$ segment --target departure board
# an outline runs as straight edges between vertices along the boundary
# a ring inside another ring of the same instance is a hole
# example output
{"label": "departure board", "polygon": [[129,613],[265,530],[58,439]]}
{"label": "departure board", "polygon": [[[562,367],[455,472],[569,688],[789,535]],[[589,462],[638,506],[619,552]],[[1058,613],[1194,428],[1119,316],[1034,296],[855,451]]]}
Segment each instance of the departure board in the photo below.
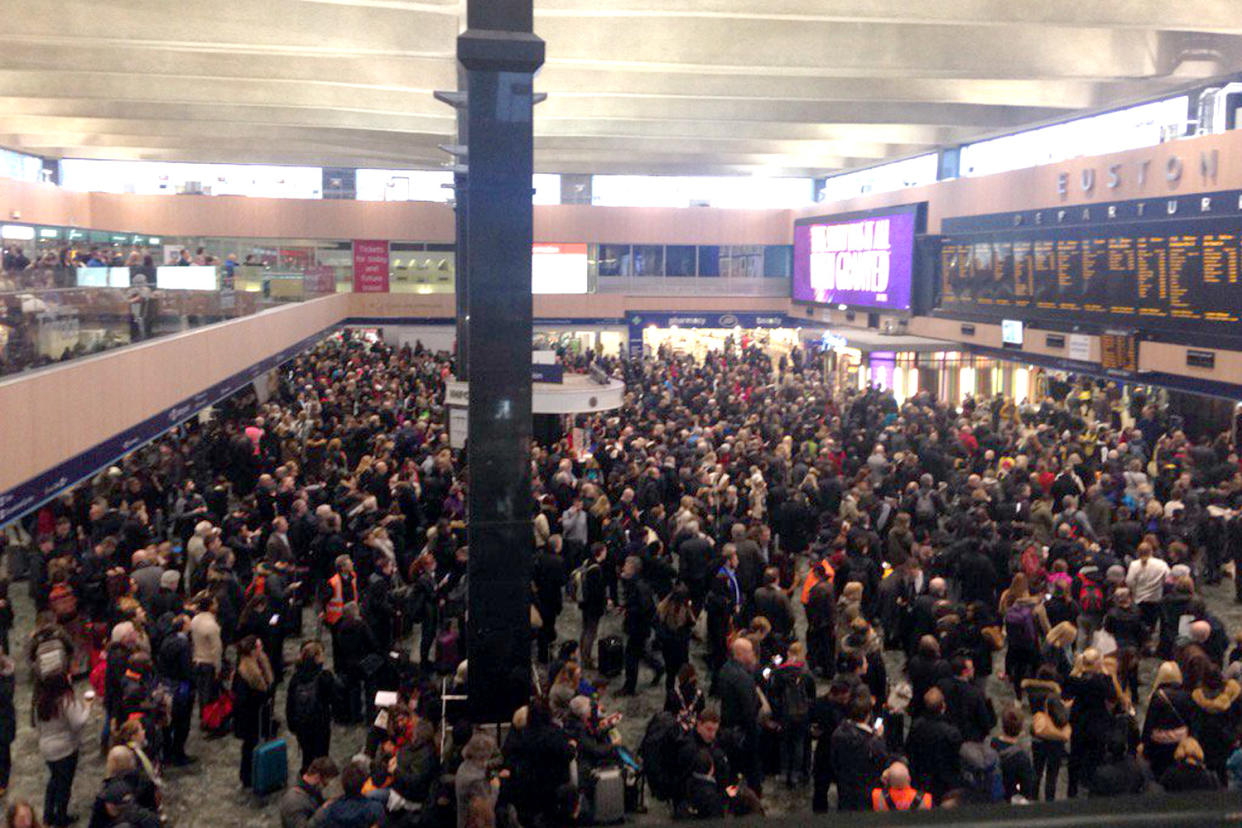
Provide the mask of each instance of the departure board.
{"label": "departure board", "polygon": [[1111,332],[1107,332],[1101,335],[1101,367],[1105,369],[1130,373],[1135,373],[1138,369],[1138,336],[1131,334],[1122,334]]}
{"label": "departure board", "polygon": [[940,263],[941,308],[1008,317],[1051,320],[1094,323],[1174,331],[1197,331],[1242,336],[1238,323],[1242,315],[1242,217],[1205,218],[1053,227],[1032,227],[952,233],[943,236]]}

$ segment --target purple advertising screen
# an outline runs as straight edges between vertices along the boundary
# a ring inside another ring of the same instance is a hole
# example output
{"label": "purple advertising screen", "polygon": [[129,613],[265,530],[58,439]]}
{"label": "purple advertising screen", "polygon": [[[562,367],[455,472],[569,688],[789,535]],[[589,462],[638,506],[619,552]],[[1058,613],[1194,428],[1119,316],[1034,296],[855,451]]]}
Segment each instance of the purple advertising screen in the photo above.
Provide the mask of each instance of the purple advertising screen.
{"label": "purple advertising screen", "polygon": [[915,212],[903,211],[844,220],[834,220],[830,217],[799,222],[795,227],[792,293],[795,300],[833,305],[842,304],[897,310],[910,309],[913,251],[916,217]]}

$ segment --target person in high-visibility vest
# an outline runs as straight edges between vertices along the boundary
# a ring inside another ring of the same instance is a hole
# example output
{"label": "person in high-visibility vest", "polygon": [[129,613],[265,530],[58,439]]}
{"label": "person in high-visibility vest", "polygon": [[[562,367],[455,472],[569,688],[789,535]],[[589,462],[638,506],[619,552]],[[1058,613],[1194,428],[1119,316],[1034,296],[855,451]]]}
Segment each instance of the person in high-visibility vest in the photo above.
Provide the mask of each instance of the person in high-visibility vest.
{"label": "person in high-visibility vest", "polygon": [[930,810],[933,805],[931,795],[917,790],[911,786],[910,771],[903,762],[897,761],[890,765],[881,776],[882,786],[874,789],[871,795],[872,811],[901,811]]}
{"label": "person in high-visibility vest", "polygon": [[824,558],[811,564],[801,590],[801,601],[804,607],[810,602],[811,592],[818,583],[825,582],[832,584],[835,572],[828,560]]}
{"label": "person in high-visibility vest", "polygon": [[328,580],[329,594],[322,615],[325,624],[332,630],[343,616],[345,604],[357,603],[359,599],[357,580],[352,560],[348,555],[339,555],[335,562],[336,573]]}

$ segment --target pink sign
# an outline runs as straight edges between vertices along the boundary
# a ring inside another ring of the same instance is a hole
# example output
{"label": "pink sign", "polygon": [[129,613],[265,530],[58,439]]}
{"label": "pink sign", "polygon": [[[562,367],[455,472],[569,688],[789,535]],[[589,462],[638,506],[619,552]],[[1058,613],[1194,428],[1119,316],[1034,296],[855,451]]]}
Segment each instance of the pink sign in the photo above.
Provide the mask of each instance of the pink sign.
{"label": "pink sign", "polygon": [[319,265],[306,267],[303,272],[304,281],[303,286],[304,293],[335,293],[335,270],[332,266]]}
{"label": "pink sign", "polygon": [[385,240],[353,240],[354,274],[353,278],[354,292],[361,293],[384,293],[389,291],[389,243]]}

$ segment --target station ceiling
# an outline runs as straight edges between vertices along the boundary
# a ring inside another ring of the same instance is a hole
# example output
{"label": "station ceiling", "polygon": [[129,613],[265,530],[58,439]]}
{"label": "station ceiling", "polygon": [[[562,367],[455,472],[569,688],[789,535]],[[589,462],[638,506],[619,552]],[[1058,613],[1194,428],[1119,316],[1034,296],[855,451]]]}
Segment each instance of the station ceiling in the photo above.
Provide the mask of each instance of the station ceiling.
{"label": "station ceiling", "polygon": [[[541,172],[821,175],[1094,108],[1135,100],[1242,67],[1242,19],[1235,0],[536,0],[536,32],[547,42],[547,62],[535,82],[548,99],[536,109],[536,169]],[[454,112],[432,98],[432,91],[456,89],[455,41],[464,5],[456,0],[6,0],[0,34],[0,145],[52,157],[70,157],[433,168],[448,160],[436,145],[454,141]]]}

